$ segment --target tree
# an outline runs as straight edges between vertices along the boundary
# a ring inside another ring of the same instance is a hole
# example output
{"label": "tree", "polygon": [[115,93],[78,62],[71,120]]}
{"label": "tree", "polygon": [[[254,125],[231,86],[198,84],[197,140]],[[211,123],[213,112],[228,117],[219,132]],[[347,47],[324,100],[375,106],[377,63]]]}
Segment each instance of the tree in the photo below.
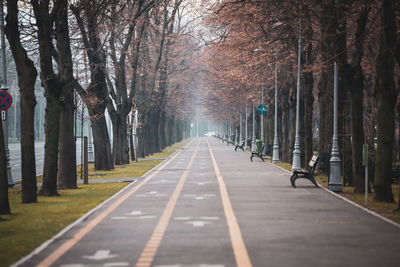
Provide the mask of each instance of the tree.
{"label": "tree", "polygon": [[[134,1],[131,8],[135,11],[132,17],[119,23],[123,26],[118,27],[117,20],[119,16],[116,14],[123,12],[116,9],[121,6],[116,3],[112,4],[110,31],[111,32],[109,41],[110,45],[110,55],[115,74],[115,87],[112,83],[110,78],[108,78],[108,83],[111,99],[107,101],[107,106],[113,125],[113,154],[114,164],[119,165],[129,163],[129,151],[127,133],[127,116],[131,110],[133,97],[135,93],[135,81],[136,77],[132,79],[132,84],[128,95],[126,71],[126,67],[128,50],[135,36],[137,36],[136,42],[140,44],[140,39],[142,39],[143,29],[136,30],[137,20],[144,14],[148,14],[150,8],[154,5],[154,1]],[[133,68],[132,76],[137,76],[137,60],[134,61],[131,67]],[[123,42],[117,52],[116,42],[122,38]],[[136,48],[134,58],[139,57],[139,50]],[[124,30],[126,23],[129,25],[127,33],[125,35]],[[142,22],[142,28],[146,25]],[[126,13],[131,13],[129,9]],[[118,51],[119,59],[117,55]]]}
{"label": "tree", "polygon": [[[60,111],[59,104],[62,88],[58,77],[54,70],[52,58],[53,49],[53,45],[52,41],[53,37],[54,14],[51,14],[50,9],[50,0],[45,0],[41,1],[35,0],[31,0],[31,2],[36,20],[38,31],[37,30],[40,57],[41,81],[45,89],[46,103],[45,126],[45,134],[46,138],[45,143],[45,154],[43,174],[43,183],[40,192],[42,195],[51,196],[58,196],[57,187],[58,159],[59,117]],[[57,4],[53,10],[56,14]]]}
{"label": "tree", "polygon": [[57,43],[57,50],[58,54],[57,58],[58,68],[58,74],[61,88],[60,105],[60,122],[61,120],[59,131],[59,161],[58,184],[58,188],[64,188],[73,189],[77,188],[76,165],[76,149],[74,131],[74,90],[73,67],[70,44],[68,18],[68,0],[57,0],[55,3],[57,7],[55,14],[57,18],[55,21],[55,35]]}
{"label": "tree", "polygon": [[21,43],[18,18],[18,0],[10,0],[8,3],[8,14],[7,12],[5,31],[13,56],[15,62],[18,75],[18,84],[20,89],[21,99],[20,105],[21,113],[21,163],[22,185],[22,203],[26,203],[37,202],[37,192],[36,169],[35,158],[34,135],[34,110],[36,103],[34,91],[35,89],[35,83],[37,76],[37,72],[33,62],[28,56],[27,52]]}
{"label": "tree", "polygon": [[80,35],[88,58],[90,71],[90,84],[85,91],[76,81],[75,87],[88,108],[93,132],[93,136],[95,155],[95,170],[109,170],[114,168],[110,145],[110,141],[104,114],[108,97],[105,68],[106,62],[106,54],[100,36],[101,27],[100,26],[104,18],[103,16],[106,9],[110,4],[108,0],[101,1],[83,0],[75,5],[69,5],[76,19],[80,31]]}
{"label": "tree", "polygon": [[376,201],[393,202],[394,198],[391,188],[392,172],[392,151],[394,140],[394,108],[396,101],[396,94],[394,84],[394,59],[392,51],[396,51],[396,27],[393,2],[392,0],[383,0],[381,3],[381,10],[380,14],[381,26],[379,42],[379,50],[376,65],[376,77],[374,93],[377,103],[377,144],[375,168],[374,193]]}

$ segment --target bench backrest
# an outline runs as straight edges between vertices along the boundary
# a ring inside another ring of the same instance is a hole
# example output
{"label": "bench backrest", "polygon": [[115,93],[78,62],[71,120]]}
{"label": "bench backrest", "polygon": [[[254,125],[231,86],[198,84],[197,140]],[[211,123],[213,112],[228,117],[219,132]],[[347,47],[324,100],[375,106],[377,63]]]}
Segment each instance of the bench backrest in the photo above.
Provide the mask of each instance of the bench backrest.
{"label": "bench backrest", "polygon": [[317,165],[319,158],[317,155],[313,155],[311,161],[310,159],[309,165],[310,169],[315,169],[315,168]]}
{"label": "bench backrest", "polygon": [[257,150],[257,153],[259,153],[264,150],[265,144],[263,145],[262,146],[260,150]]}

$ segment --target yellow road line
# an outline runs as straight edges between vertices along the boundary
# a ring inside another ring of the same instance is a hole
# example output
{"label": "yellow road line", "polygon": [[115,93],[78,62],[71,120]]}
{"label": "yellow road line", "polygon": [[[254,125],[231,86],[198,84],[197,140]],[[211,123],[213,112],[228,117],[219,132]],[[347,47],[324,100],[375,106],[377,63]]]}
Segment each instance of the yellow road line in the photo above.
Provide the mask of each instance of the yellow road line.
{"label": "yellow road line", "polygon": [[178,184],[169,200],[167,205],[152,235],[147,243],[138,260],[135,267],[150,267],[153,261],[161,241],[164,235],[168,225],[177,201],[190,170],[194,161],[199,146],[199,142],[183,174],[180,179]]}
{"label": "yellow road line", "polygon": [[46,267],[51,265],[69,250],[97,225],[128,198],[137,191],[164,168],[170,163],[180,154],[182,150],[180,150],[160,167],[152,173],[145,178],[142,182],[135,186],[129,191],[121,197],[105,210],[95,218],[86,225],[70,239],[65,242],[36,266],[39,267]]}
{"label": "yellow road line", "polygon": [[237,266],[240,267],[251,267],[252,265],[249,257],[248,252],[246,247],[235,215],[231,204],[229,196],[227,192],[226,186],[216,161],[212,150],[210,144],[207,140],[209,150],[219,185],[224,210],[229,230],[230,237]]}

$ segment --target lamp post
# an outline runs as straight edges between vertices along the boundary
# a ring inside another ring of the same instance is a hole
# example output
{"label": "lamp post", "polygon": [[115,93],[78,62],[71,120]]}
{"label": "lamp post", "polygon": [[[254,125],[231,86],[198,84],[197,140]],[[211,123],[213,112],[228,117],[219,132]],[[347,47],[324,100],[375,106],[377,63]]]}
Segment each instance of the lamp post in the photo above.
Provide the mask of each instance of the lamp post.
{"label": "lamp post", "polygon": [[298,55],[297,84],[296,105],[296,124],[295,141],[293,155],[293,159],[292,170],[300,170],[301,168],[300,156],[301,152],[300,153],[299,136],[299,119],[300,99],[300,77],[301,57],[301,32],[299,29],[298,48]]}
{"label": "lamp post", "polygon": [[254,152],[255,152],[255,137],[256,139],[255,130],[255,112],[254,103],[252,103],[252,111],[253,115],[252,132],[252,138],[251,151]]}
{"label": "lamp post", "polygon": [[[4,4],[2,0],[0,0],[0,17],[1,39],[1,43],[2,71],[3,73],[1,89],[3,91],[8,91],[7,83],[6,62],[5,40],[4,29],[4,15],[3,4]],[[10,163],[8,143],[8,128],[7,115],[7,111],[3,110],[1,116],[3,125],[5,149],[6,154],[7,168],[8,186],[10,187],[14,186],[11,170]]]}
{"label": "lamp post", "polygon": [[331,191],[338,192],[342,192],[341,172],[340,167],[340,162],[341,162],[339,154],[338,135],[337,130],[338,132],[338,122],[337,118],[338,104],[338,70],[336,62],[334,64],[334,123],[333,142],[330,163],[330,177],[328,187]]}
{"label": "lamp post", "polygon": [[[262,147],[266,148],[264,146],[264,115],[262,112],[260,115],[260,122],[261,134],[260,132],[261,137],[260,140],[261,138]],[[262,81],[262,95],[261,104],[264,105],[264,92],[263,79]],[[261,151],[261,156],[265,155],[264,154],[264,151]]]}
{"label": "lamp post", "polygon": [[277,124],[278,119],[277,112],[278,114],[278,109],[277,92],[278,88],[277,87],[277,61],[275,64],[275,101],[274,128],[274,138],[273,151],[272,162],[279,162],[279,153],[278,134],[278,122]]}
{"label": "lamp post", "polygon": [[197,117],[196,115],[197,118],[196,127],[196,137],[199,137],[199,118],[197,113]]}
{"label": "lamp post", "polygon": [[242,113],[243,112],[239,111],[239,118],[240,116],[239,121],[239,132],[240,130],[239,137],[239,145],[241,145],[243,141],[242,130]]}
{"label": "lamp post", "polygon": [[247,141],[248,139],[248,125],[247,121],[248,115],[247,105],[247,101],[246,99],[245,110],[245,149],[248,149]]}

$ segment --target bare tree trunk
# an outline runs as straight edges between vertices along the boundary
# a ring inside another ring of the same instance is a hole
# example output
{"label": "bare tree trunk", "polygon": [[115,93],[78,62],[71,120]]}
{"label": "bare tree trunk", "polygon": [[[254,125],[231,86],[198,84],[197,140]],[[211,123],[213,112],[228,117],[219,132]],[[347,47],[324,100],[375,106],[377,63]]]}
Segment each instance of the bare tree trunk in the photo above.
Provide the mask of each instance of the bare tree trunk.
{"label": "bare tree trunk", "polygon": [[[95,156],[95,170],[107,170],[114,169],[114,167],[111,153],[111,149],[109,145],[103,145],[106,143],[110,143],[106,122],[104,115],[96,119],[91,119],[91,123],[93,132],[93,137]],[[91,115],[92,118],[96,115]]]}
{"label": "bare tree trunk", "polygon": [[45,1],[31,0],[38,28],[38,37],[40,57],[41,79],[43,85],[45,89],[46,103],[45,126],[45,134],[46,138],[45,143],[45,156],[43,174],[43,183],[40,192],[42,195],[51,196],[58,196],[57,187],[58,157],[59,122],[60,116],[59,101],[62,88],[58,78],[53,69],[52,51],[53,45],[52,41],[53,27],[53,20],[50,11],[49,1]]}
{"label": "bare tree trunk", "polygon": [[389,202],[393,202],[394,199],[391,187],[392,179],[392,151],[394,140],[394,108],[396,100],[396,94],[394,86],[394,60],[392,51],[395,51],[396,39],[396,28],[393,4],[391,0],[382,0],[381,21],[382,25],[379,51],[376,64],[376,73],[375,96],[377,103],[377,144],[375,168],[375,173],[374,188],[376,201]]}
{"label": "bare tree trunk", "polygon": [[17,0],[10,0],[8,3],[8,13],[6,19],[7,23],[5,30],[12,54],[15,62],[18,75],[18,83],[20,90],[21,100],[20,104],[21,114],[21,163],[22,185],[22,203],[33,203],[37,202],[37,192],[36,169],[35,158],[34,135],[34,111],[36,103],[34,91],[34,87],[37,76],[37,72],[33,62],[28,56],[26,51],[21,44],[20,33],[18,27],[18,15]]}
{"label": "bare tree trunk", "polygon": [[56,29],[56,34],[58,53],[58,62],[60,79],[62,90],[60,105],[60,122],[59,145],[59,161],[58,184],[58,188],[73,189],[77,189],[76,160],[76,149],[74,133],[74,98],[73,75],[73,69],[68,26],[68,4],[66,0],[57,0],[60,7],[57,12]]}

